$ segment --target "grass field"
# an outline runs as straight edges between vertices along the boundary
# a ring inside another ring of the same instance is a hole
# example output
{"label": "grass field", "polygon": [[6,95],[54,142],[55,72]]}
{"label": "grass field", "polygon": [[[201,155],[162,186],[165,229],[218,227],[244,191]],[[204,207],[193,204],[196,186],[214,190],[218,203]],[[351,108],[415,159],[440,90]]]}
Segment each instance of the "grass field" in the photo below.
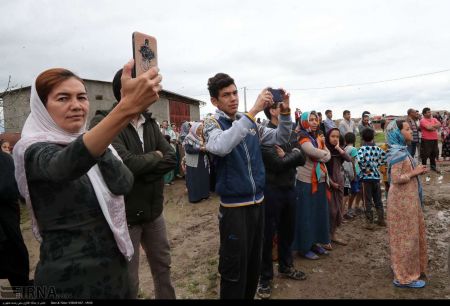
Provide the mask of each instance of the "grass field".
{"label": "grass field", "polygon": [[[385,135],[383,131],[379,130],[377,130],[375,136],[375,143],[378,145],[385,143]],[[357,136],[356,137],[356,147],[360,147],[360,139],[361,139],[359,135]],[[439,136],[438,142],[441,143],[441,137]]]}
{"label": "grass field", "polygon": [[[377,144],[381,144],[385,143],[385,135],[383,131],[379,130],[377,130],[375,136],[375,143]],[[360,147],[360,140],[362,138],[358,135],[356,138],[356,147]]]}

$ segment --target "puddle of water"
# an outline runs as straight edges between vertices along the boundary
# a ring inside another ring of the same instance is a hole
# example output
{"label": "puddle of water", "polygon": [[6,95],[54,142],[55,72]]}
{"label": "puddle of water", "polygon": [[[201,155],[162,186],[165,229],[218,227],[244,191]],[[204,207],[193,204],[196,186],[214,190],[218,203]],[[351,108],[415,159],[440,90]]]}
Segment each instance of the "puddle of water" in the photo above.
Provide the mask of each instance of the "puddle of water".
{"label": "puddle of water", "polygon": [[440,174],[430,173],[428,173],[424,175],[421,177],[422,183],[426,184],[427,185],[443,185],[450,184],[450,173],[448,172],[444,172]]}
{"label": "puddle of water", "polygon": [[450,224],[450,215],[445,211],[439,211],[436,215],[437,218],[442,222],[446,224]]}

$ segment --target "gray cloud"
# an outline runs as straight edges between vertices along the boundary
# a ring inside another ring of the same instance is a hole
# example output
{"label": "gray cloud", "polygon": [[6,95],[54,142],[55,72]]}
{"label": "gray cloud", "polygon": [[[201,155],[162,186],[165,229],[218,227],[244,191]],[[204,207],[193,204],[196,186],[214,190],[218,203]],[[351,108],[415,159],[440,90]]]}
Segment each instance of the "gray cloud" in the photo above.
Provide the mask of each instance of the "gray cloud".
{"label": "gray cloud", "polygon": [[[435,108],[449,108],[450,73],[376,85],[327,90],[301,91],[295,89],[359,83],[387,79],[450,68],[448,53],[450,45],[450,19],[446,16],[450,9],[450,2],[445,0],[425,1],[396,0],[336,1],[236,1],[219,2],[198,0],[186,1],[133,1],[116,3],[111,1],[29,1],[21,0],[2,3],[0,9],[4,14],[0,20],[0,58],[0,89],[5,88],[9,74],[17,85],[29,85],[38,73],[51,67],[67,67],[86,79],[111,80],[114,74],[131,56],[131,33],[136,30],[154,35],[158,40],[159,65],[164,78],[164,88],[207,101],[206,80],[217,72],[225,72],[234,77],[239,88],[248,87],[246,104],[251,105],[262,88],[269,85],[291,89],[293,107],[324,109],[333,108],[337,117],[348,107],[357,115],[367,108],[373,113],[403,113],[408,104],[421,109],[425,104]],[[208,105],[201,112],[211,111],[212,107]],[[241,109],[243,110],[243,92],[241,88]]]}

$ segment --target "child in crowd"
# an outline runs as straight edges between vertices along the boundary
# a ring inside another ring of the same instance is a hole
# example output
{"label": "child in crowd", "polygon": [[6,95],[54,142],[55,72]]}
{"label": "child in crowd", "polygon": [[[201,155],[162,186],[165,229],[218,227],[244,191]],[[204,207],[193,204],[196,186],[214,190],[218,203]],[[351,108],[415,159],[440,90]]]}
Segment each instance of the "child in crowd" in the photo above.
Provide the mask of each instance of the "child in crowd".
{"label": "child in crowd", "polygon": [[378,217],[377,224],[381,226],[386,226],[384,219],[384,213],[383,204],[381,198],[380,179],[379,166],[386,164],[386,153],[373,142],[375,133],[373,129],[366,128],[362,132],[362,140],[364,141],[364,145],[359,148],[357,158],[361,171],[364,203],[365,205],[365,212],[367,220],[367,224],[366,228],[371,230],[374,229],[374,221],[372,209],[373,204],[375,205]]}
{"label": "child in crowd", "polygon": [[331,155],[331,159],[326,164],[328,172],[331,189],[331,197],[329,202],[330,224],[330,233],[331,241],[337,244],[346,245],[347,243],[336,237],[336,229],[342,224],[344,211],[344,172],[343,165],[344,161],[351,162],[352,160],[343,148],[343,138],[340,142],[340,132],[338,128],[331,128],[326,135],[326,145]]}
{"label": "child in crowd", "polygon": [[1,141],[0,139],[0,143],[1,151],[2,151],[6,153],[11,154],[11,149],[10,142],[7,141],[2,139]]}
{"label": "child in crowd", "polygon": [[[354,133],[350,132],[345,134],[344,138],[346,146],[345,149],[346,153],[352,158],[352,162],[344,162],[344,168],[347,179],[346,185],[347,191],[346,193],[344,189],[344,194],[347,193],[348,195],[348,208],[347,212],[344,216],[345,219],[351,219],[355,217],[358,213],[362,213],[362,209],[360,207],[361,198],[360,175],[360,169],[358,163],[356,159],[359,149],[355,148],[356,137]],[[353,203],[356,199],[355,205],[355,209],[353,209]]]}

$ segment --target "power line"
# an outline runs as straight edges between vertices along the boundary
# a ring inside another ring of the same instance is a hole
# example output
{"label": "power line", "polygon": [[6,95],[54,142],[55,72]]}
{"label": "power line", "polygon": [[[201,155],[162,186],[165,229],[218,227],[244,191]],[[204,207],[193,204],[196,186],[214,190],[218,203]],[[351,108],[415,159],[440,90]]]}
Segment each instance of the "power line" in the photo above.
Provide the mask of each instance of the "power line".
{"label": "power line", "polygon": [[[383,83],[397,81],[401,80],[414,78],[426,76],[438,74],[448,72],[450,71],[450,69],[447,69],[443,70],[432,72],[413,75],[402,77],[397,78],[378,81],[365,82],[361,83],[357,83],[341,85],[329,86],[321,87],[301,88],[293,89],[289,89],[289,91],[306,91],[315,90],[334,89],[339,88],[352,87],[370,85]],[[247,90],[262,90],[260,89],[251,89],[247,88]]]}
{"label": "power line", "polygon": [[[350,87],[363,86],[378,84],[396,81],[414,78],[444,73],[446,72],[450,72],[450,69],[446,69],[432,72],[413,75],[396,78],[383,80],[379,81],[374,81],[359,83],[354,83],[342,85],[327,86],[321,87],[301,88],[287,89],[290,91],[305,91],[318,90],[333,89]],[[204,93],[206,94],[201,94],[191,95],[189,96],[196,97],[209,97],[209,93]],[[259,91],[263,89],[259,89],[242,87],[238,89],[245,89],[248,91]]]}

